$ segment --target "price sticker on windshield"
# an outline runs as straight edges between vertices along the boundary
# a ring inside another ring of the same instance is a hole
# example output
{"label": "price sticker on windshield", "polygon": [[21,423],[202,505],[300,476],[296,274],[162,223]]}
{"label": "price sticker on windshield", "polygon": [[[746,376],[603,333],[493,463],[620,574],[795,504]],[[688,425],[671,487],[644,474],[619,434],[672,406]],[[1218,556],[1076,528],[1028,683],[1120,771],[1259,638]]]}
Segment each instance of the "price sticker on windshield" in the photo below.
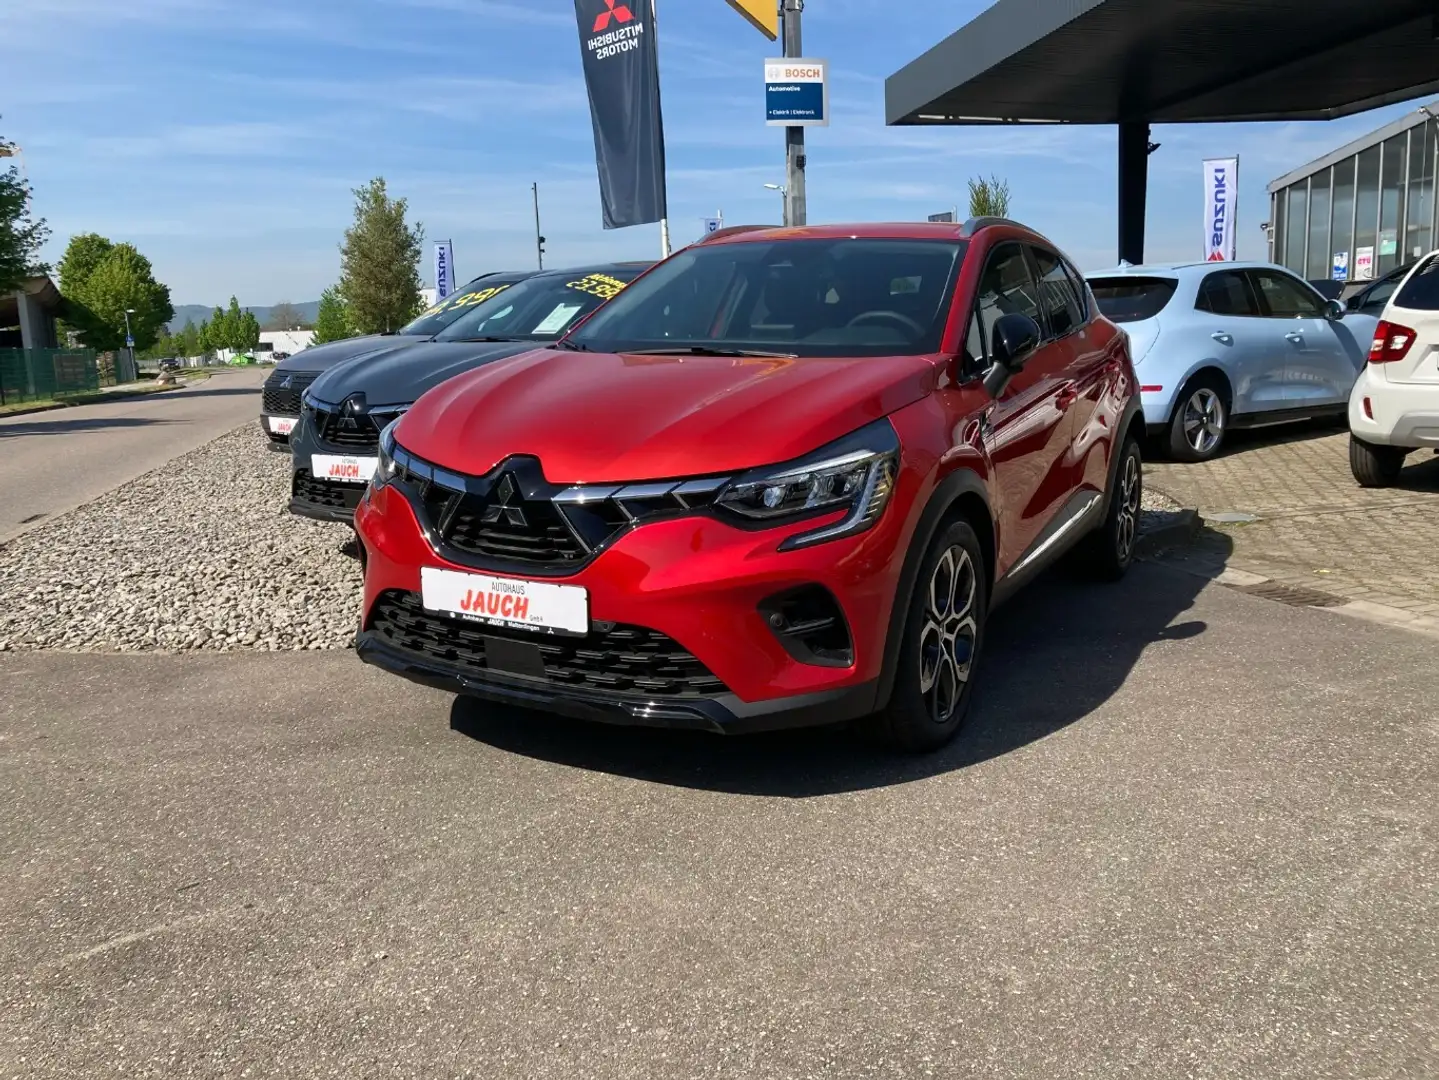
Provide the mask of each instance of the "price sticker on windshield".
{"label": "price sticker on windshield", "polygon": [[600,273],[588,274],[579,280],[565,283],[567,288],[594,296],[603,300],[611,299],[626,287],[627,283],[613,277]]}
{"label": "price sticker on windshield", "polygon": [[480,304],[502,292],[510,286],[501,285],[478,290],[472,293],[464,294],[454,299],[450,306],[458,308]]}

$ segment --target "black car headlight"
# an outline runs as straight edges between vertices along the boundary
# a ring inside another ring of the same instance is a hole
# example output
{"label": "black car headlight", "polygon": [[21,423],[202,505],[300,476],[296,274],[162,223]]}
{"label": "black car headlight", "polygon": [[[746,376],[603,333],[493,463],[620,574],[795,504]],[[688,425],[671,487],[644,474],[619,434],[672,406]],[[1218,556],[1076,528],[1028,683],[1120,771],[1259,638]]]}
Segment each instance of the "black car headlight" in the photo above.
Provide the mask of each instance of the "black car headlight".
{"label": "black car headlight", "polygon": [[370,482],[373,488],[381,488],[393,480],[397,473],[395,458],[395,443],[394,430],[401,418],[397,417],[386,425],[380,433],[378,446],[377,465]]}
{"label": "black car headlight", "polygon": [[869,425],[801,459],[780,465],[752,470],[733,479],[716,500],[716,506],[755,524],[777,524],[842,509],[848,511],[840,521],[789,537],[780,546],[780,550],[791,550],[852,535],[867,530],[879,519],[892,494],[898,468],[899,440],[887,419]]}

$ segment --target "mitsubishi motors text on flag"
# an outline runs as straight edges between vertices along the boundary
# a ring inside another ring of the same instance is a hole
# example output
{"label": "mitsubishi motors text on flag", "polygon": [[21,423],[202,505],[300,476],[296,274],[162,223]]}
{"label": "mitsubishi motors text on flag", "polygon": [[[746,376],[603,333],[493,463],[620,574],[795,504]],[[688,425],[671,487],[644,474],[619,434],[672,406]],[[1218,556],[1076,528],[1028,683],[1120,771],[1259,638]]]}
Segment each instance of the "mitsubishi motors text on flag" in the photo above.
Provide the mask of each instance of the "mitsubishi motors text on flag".
{"label": "mitsubishi motors text on flag", "polygon": [[1237,211],[1239,158],[1205,160],[1203,164],[1205,195],[1205,214],[1204,223],[1205,241],[1204,256],[1207,261],[1234,261],[1237,257]]}

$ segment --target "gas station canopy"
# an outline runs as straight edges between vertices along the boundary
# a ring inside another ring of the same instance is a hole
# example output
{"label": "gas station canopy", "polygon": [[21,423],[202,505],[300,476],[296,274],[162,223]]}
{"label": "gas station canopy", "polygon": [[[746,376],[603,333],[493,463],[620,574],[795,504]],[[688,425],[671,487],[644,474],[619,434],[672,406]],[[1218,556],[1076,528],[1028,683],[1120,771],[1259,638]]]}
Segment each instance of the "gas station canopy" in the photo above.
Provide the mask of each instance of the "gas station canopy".
{"label": "gas station canopy", "polygon": [[1332,119],[1439,91],[1439,3],[1434,0],[1001,0],[886,80],[886,116],[890,125],[946,125],[1039,123],[1118,124],[1120,131],[1120,255],[1133,262],[1142,261],[1146,163],[1150,123],[1216,122]]}
{"label": "gas station canopy", "polygon": [[1138,119],[1149,123],[1329,119],[1439,91],[1439,4],[1426,0],[1002,0],[886,80],[886,107],[888,124],[956,124],[1037,121],[1108,124]]}

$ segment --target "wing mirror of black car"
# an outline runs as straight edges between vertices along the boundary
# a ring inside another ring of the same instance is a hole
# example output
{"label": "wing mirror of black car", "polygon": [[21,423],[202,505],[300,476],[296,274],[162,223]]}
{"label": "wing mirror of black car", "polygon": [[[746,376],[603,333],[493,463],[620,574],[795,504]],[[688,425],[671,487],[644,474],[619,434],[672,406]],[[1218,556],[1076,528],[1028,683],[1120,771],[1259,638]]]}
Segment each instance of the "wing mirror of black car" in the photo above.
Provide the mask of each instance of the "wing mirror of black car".
{"label": "wing mirror of black car", "polygon": [[993,328],[991,348],[992,363],[983,380],[986,391],[994,398],[998,398],[1011,378],[1020,371],[1038,346],[1041,336],[1040,328],[1032,318],[1020,313],[1010,313],[1000,317]]}
{"label": "wing mirror of black car", "polygon": [[1339,321],[1343,319],[1346,313],[1346,307],[1337,300],[1327,300],[1325,306],[1325,317],[1331,321]]}

